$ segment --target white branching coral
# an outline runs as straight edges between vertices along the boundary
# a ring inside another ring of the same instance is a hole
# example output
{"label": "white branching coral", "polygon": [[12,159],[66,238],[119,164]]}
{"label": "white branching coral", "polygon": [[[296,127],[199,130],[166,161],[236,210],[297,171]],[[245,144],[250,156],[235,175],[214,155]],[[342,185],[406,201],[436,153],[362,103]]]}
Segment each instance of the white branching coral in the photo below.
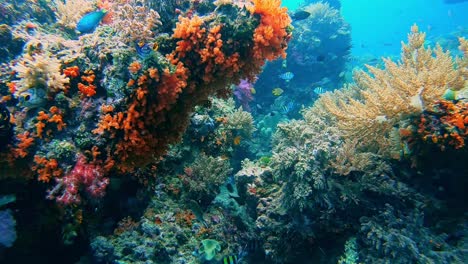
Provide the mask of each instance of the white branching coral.
{"label": "white branching coral", "polygon": [[32,88],[45,88],[49,91],[57,92],[66,88],[65,85],[69,83],[69,78],[61,73],[61,63],[55,56],[45,53],[39,53],[31,55],[26,54],[12,67],[19,79],[16,83],[17,85],[15,93],[15,97]]}
{"label": "white branching coral", "polygon": [[57,23],[67,28],[74,29],[79,19],[85,14],[95,9],[94,7],[95,1],[85,0],[55,0],[56,10],[55,14],[57,18]]}
{"label": "white branching coral", "polygon": [[127,43],[138,41],[148,41],[154,38],[158,26],[161,25],[159,14],[154,10],[149,8],[145,0],[132,0],[128,1],[120,0],[121,4],[115,4],[113,12],[113,26],[116,30],[121,38]]}

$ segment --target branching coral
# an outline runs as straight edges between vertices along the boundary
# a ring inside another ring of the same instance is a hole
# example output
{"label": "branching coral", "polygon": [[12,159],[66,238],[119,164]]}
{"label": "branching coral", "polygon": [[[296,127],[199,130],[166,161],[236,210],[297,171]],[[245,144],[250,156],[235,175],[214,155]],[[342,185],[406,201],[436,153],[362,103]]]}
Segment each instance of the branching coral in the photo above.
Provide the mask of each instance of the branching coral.
{"label": "branching coral", "polygon": [[193,164],[185,168],[185,173],[182,177],[182,180],[187,189],[188,198],[198,201],[202,201],[202,205],[208,205],[218,192],[220,187],[227,179],[232,170],[230,167],[229,161],[218,157],[209,156],[202,154],[195,160]]}
{"label": "branching coral", "polygon": [[315,107],[304,113],[305,121],[294,121],[284,124],[279,124],[277,131],[274,136],[274,148],[270,166],[275,177],[285,181],[283,202],[285,208],[294,211],[301,211],[313,206],[322,207],[332,206],[328,198],[325,173],[326,167],[324,161],[334,157],[338,150],[340,142],[337,128],[329,125],[325,118],[320,116],[315,111]]}
{"label": "branching coral", "polygon": [[348,91],[325,94],[321,99],[325,107],[337,118],[338,126],[346,137],[355,139],[367,146],[377,146],[380,151],[391,145],[390,134],[394,127],[404,120],[420,113],[435,103],[448,88],[459,90],[464,87],[464,69],[455,67],[450,54],[442,50],[439,46],[433,49],[424,47],[425,33],[420,33],[417,26],[413,26],[409,35],[409,44],[403,45],[402,60],[399,64],[385,58],[385,69],[380,69],[367,65],[369,73],[362,71],[355,74],[355,85],[351,85]]}
{"label": "branching coral", "polygon": [[92,11],[94,8],[94,1],[88,0],[64,0],[66,1],[60,0],[55,0],[56,9],[57,23],[67,28],[71,29],[75,29],[76,24],[81,17],[88,12]]}
{"label": "branching coral", "polygon": [[432,230],[424,226],[424,214],[418,210],[407,213],[401,212],[387,204],[385,210],[380,213],[380,215],[370,218],[366,217],[362,217],[361,222],[362,224],[361,229],[362,237],[366,238],[364,242],[366,246],[362,248],[360,254],[364,258],[360,258],[366,263],[406,263],[415,262],[438,263],[463,263],[463,253],[447,243],[445,234],[438,235]]}
{"label": "branching coral", "polygon": [[159,14],[154,10],[148,7],[148,1],[144,0],[137,0],[125,1],[121,0],[114,4],[112,19],[113,17],[113,22],[112,26],[126,43],[132,45],[136,42],[141,41],[151,41],[155,36],[157,27],[161,25]]}

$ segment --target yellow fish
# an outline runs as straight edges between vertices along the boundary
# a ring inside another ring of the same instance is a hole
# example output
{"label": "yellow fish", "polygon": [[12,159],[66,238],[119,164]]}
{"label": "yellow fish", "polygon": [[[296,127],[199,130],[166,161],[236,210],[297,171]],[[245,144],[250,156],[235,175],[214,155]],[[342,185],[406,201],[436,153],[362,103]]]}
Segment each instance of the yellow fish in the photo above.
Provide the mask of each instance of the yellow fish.
{"label": "yellow fish", "polygon": [[253,93],[253,95],[257,93],[256,92],[255,88],[251,88],[250,90],[252,95]]}
{"label": "yellow fish", "polygon": [[234,146],[235,145],[239,145],[241,141],[241,136],[236,136],[233,141]]}
{"label": "yellow fish", "polygon": [[272,94],[275,96],[279,96],[283,94],[281,93],[285,92],[280,88],[276,88],[272,90]]}

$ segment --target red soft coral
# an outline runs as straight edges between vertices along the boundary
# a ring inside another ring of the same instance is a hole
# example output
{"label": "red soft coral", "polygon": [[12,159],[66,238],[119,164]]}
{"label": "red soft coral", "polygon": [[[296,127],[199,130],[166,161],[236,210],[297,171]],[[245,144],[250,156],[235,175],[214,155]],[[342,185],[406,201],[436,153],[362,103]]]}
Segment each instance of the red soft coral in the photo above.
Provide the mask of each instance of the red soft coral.
{"label": "red soft coral", "polygon": [[103,169],[99,165],[90,163],[87,162],[84,156],[80,155],[77,159],[75,166],[69,173],[62,178],[56,178],[57,184],[53,189],[48,191],[48,199],[56,199],[58,203],[66,205],[73,204],[77,204],[81,202],[81,197],[79,193],[80,189],[84,188],[89,195],[93,198],[100,198],[104,196],[106,188],[109,182],[108,178],[104,177]]}

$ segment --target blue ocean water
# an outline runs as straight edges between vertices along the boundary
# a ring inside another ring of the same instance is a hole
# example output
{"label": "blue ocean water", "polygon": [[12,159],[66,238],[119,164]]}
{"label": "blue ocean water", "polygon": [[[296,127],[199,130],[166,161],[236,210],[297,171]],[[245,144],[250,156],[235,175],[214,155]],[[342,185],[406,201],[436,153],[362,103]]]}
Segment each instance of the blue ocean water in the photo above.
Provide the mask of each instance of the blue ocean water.
{"label": "blue ocean water", "polygon": [[[462,2],[454,4],[448,4],[441,0],[341,0],[341,11],[345,19],[351,26],[352,44],[353,42],[352,54],[357,56],[368,54],[372,54],[375,56],[381,56],[398,55],[400,51],[400,42],[406,39],[409,29],[415,22],[421,29],[427,33],[429,40],[441,36],[449,36],[457,31],[461,33],[459,36],[468,36],[466,25],[468,25],[468,2]],[[282,4],[292,10],[295,10],[304,3],[314,2],[315,1],[285,0]]]}

